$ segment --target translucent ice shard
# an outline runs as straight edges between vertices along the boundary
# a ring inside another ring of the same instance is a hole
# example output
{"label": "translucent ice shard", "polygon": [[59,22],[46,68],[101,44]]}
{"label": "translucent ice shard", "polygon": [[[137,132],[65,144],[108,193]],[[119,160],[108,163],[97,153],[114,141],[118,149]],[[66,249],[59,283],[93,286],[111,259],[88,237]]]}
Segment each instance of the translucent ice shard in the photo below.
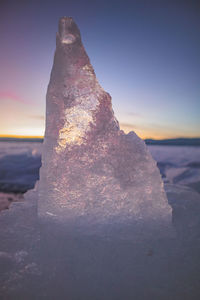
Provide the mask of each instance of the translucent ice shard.
{"label": "translucent ice shard", "polygon": [[40,216],[63,221],[75,218],[92,220],[96,222],[108,222],[112,220],[120,222],[124,220],[133,220],[139,222],[166,224],[171,224],[171,209],[167,201],[159,171],[144,142],[133,132],[126,135],[121,129],[113,113],[110,95],[103,90],[97,80],[93,68],[82,44],[79,30],[72,18],[65,17],[60,19],[56,42],[56,49],[52,71],[47,93],[46,112],[46,127],[42,160],[42,167],[40,173],[38,210]]}

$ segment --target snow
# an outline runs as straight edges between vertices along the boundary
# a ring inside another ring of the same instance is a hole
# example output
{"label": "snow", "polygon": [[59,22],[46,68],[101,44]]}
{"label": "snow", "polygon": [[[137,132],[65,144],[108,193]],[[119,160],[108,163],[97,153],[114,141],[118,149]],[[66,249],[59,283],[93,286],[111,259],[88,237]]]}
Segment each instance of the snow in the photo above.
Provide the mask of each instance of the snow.
{"label": "snow", "polygon": [[[13,190],[14,184],[19,192],[22,192],[21,187],[24,190],[32,188],[39,175],[39,171],[42,147],[42,143],[26,142],[0,142],[0,188],[2,182],[8,186],[8,189]],[[200,190],[200,147],[184,146],[148,146],[149,149],[153,157],[157,162],[161,173],[163,177],[164,182],[181,185],[186,185],[199,192]],[[32,170],[32,176],[28,176],[29,170]],[[7,180],[5,175],[3,174],[7,173]],[[0,191],[4,191],[1,187]],[[12,176],[12,182],[10,181]],[[23,188],[23,182],[25,183]],[[21,171],[19,172],[19,167]]]}
{"label": "snow", "polygon": [[200,193],[200,147],[184,146],[149,146],[150,151],[152,155],[157,162],[161,172],[163,179],[165,183],[171,183],[181,185],[186,185],[190,187]]}
{"label": "snow", "polygon": [[[145,239],[135,235],[135,229],[130,223],[111,227],[98,228],[103,234],[98,234],[95,227],[92,231],[85,227],[75,227],[71,223],[67,228],[55,223],[47,229],[40,227],[41,235],[39,239],[35,228],[36,212],[36,199],[37,193],[30,190],[25,197],[25,201],[12,204],[9,209],[1,213],[0,222],[0,264],[1,268],[0,277],[0,298],[5,299],[68,299],[72,300],[79,299],[100,299],[108,300],[112,299],[163,300],[200,300],[199,284],[200,270],[199,258],[200,248],[200,195],[195,187],[187,186],[191,184],[190,172],[185,175],[185,182],[173,183],[174,179],[186,169],[198,169],[200,148],[182,147],[150,146],[149,148],[158,162],[162,163],[162,173],[172,177],[165,178],[165,186],[169,202],[173,209],[173,221],[178,236],[158,238],[156,236]],[[4,152],[0,151],[1,158],[5,157],[6,153],[26,156],[39,147],[32,144],[9,145],[8,153],[0,142],[0,147]],[[175,170],[174,176],[165,170]],[[13,166],[9,164],[11,173]],[[39,149],[36,155],[40,156]]]}

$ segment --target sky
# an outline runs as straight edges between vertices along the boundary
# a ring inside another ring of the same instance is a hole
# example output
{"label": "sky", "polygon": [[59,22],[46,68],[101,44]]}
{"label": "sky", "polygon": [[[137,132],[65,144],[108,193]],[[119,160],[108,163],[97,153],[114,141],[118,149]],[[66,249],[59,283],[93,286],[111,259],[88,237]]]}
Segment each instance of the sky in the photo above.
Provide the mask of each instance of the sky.
{"label": "sky", "polygon": [[59,0],[55,1],[1,0],[0,9],[0,136],[40,136],[44,135],[45,117],[45,98],[54,56],[56,35],[59,17],[68,16],[73,17],[81,32],[82,40],[101,86],[112,96],[113,109],[122,129],[126,132],[133,130],[142,138],[152,138],[156,139],[200,136],[200,28],[200,2],[192,0],[185,1],[169,0],[126,0],[122,1],[104,0],[99,1],[91,0]]}

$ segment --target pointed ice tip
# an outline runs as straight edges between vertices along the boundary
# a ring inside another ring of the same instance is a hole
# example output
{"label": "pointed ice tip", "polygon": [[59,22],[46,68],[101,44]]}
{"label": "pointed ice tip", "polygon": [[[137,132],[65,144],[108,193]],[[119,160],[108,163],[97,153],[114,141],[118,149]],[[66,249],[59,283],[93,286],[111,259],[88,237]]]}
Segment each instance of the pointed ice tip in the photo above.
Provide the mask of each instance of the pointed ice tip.
{"label": "pointed ice tip", "polygon": [[59,21],[59,35],[62,43],[66,44],[70,44],[74,43],[77,39],[78,37],[80,40],[80,32],[77,26],[72,17],[61,17]]}

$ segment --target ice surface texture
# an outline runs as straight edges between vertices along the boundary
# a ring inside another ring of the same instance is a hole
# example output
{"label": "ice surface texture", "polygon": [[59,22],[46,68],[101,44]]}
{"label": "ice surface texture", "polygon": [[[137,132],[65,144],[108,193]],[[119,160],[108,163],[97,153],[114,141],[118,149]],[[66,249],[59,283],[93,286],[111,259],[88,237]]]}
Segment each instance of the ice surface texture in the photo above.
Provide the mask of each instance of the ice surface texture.
{"label": "ice surface texture", "polygon": [[60,19],[59,28],[56,39],[56,50],[49,84],[47,92],[46,107],[46,127],[42,160],[42,166],[40,173],[38,211],[41,218],[47,217],[63,221],[76,218],[98,222],[133,220],[139,222],[171,224],[171,209],[167,201],[159,171],[144,142],[133,132],[126,134],[121,130],[113,112],[110,95],[103,90],[97,80],[93,68],[82,44],[79,30],[72,18],[65,17]]}

